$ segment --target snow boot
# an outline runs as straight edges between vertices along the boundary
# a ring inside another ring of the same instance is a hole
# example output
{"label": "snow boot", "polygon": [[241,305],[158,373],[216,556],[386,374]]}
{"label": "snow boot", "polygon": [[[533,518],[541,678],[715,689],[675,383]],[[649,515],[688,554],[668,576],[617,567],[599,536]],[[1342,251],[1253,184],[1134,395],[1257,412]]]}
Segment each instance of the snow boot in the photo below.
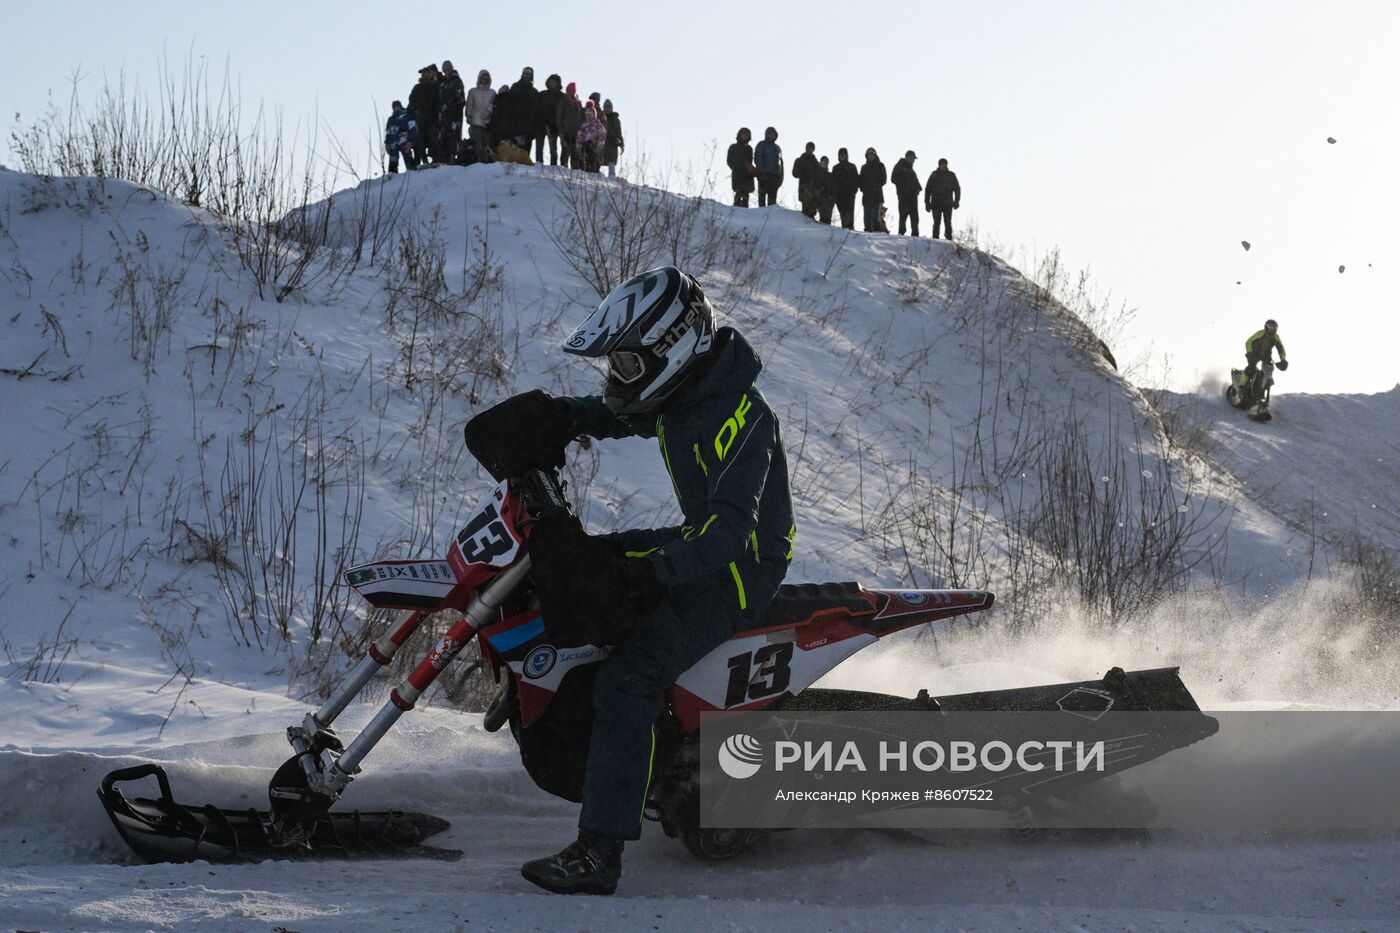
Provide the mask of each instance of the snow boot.
{"label": "snow boot", "polygon": [[556,894],[579,894],[610,895],[614,893],[621,873],[622,844],[620,840],[608,840],[609,844],[599,841],[589,842],[580,838],[552,857],[533,860],[524,864],[521,869],[522,877],[534,884]]}

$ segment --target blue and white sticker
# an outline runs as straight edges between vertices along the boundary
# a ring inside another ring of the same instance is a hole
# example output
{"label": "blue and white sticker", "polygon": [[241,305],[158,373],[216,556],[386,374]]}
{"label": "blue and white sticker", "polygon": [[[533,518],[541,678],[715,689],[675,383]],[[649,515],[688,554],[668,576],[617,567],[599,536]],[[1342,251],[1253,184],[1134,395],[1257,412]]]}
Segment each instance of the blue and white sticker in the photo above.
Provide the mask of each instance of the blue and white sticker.
{"label": "blue and white sticker", "polygon": [[550,645],[543,645],[533,650],[524,661],[523,668],[524,676],[529,679],[539,679],[545,676],[554,668],[557,658],[556,649]]}
{"label": "blue and white sticker", "polygon": [[927,602],[927,594],[917,591],[904,591],[897,594],[901,601],[910,606],[920,606]]}

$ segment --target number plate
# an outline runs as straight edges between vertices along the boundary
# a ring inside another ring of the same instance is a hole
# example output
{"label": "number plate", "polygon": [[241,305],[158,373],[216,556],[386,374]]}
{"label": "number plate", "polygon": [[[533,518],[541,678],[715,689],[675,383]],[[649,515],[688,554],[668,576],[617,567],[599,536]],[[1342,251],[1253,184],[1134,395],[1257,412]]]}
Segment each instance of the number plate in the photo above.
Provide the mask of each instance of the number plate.
{"label": "number plate", "polygon": [[457,535],[449,552],[448,559],[461,579],[471,566],[508,567],[516,561],[521,543],[515,524],[516,503],[509,492],[508,482],[503,481],[477,505],[467,522]]}

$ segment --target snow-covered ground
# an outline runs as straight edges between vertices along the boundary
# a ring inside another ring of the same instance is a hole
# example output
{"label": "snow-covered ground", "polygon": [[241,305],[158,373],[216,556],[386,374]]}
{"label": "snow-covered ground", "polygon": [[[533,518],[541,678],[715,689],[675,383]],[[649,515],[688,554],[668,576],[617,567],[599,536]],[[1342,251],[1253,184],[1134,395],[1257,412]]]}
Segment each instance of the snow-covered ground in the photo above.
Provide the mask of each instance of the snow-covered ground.
{"label": "snow-covered ground", "polygon": [[[393,230],[440,242],[446,284],[474,291],[467,318],[406,320],[405,274],[367,264],[313,281],[281,302],[261,298],[228,233],[208,214],[130,185],[0,173],[0,437],[0,641],[6,658],[0,685],[0,925],[24,929],[181,929],[199,920],[231,929],[692,929],[1386,929],[1400,917],[1396,841],[1060,837],[1025,843],[994,835],[860,833],[777,836],[736,864],[702,865],[657,832],[630,848],[620,897],[583,903],[544,897],[518,878],[518,864],[569,839],[574,810],[532,787],[507,736],[484,734],[477,716],[434,705],[411,715],[369,759],[346,804],[419,807],[454,821],[443,843],[467,852],[460,863],[138,866],[125,854],[93,793],[102,773],[139,759],[167,761],[181,798],[254,805],[286,751],[282,731],[346,665],[338,646],[362,624],[339,592],[343,616],[313,617],[318,563],[432,555],[488,482],[460,448],[460,427],[475,409],[517,391],[590,392],[599,374],[556,347],[597,294],[560,256],[567,192],[618,190],[617,183],[495,165],[414,173],[338,195],[333,216],[343,232],[380,192],[394,209]],[[1177,664],[1203,705],[1400,706],[1396,667],[1365,630],[1349,630],[1331,609],[1343,585],[1317,542],[1350,531],[1392,548],[1400,541],[1400,388],[1378,396],[1288,396],[1282,373],[1271,425],[1256,425],[1215,399],[1177,399],[1212,441],[1207,460],[1171,452],[1148,401],[1104,362],[1086,330],[994,256],[941,242],[847,235],[783,210],[738,211],[706,202],[690,224],[710,239],[691,259],[723,317],[746,332],[765,358],[764,392],[782,417],[798,508],[798,555],[789,579],[927,583],[898,547],[895,516],[916,492],[965,486],[1002,495],[969,499],[993,530],[1012,520],[1004,506],[1036,494],[1035,442],[1073,422],[1094,448],[1125,456],[1155,490],[1165,482],[1199,529],[1189,545],[1205,555],[1192,589],[1111,632],[1070,611],[1020,633],[986,626],[934,644],[907,638],[851,660],[830,682],[911,694],[925,686],[937,693],[1095,676],[1111,665]],[[578,452],[571,466],[579,507],[594,530],[660,521],[672,512],[670,486],[652,444],[629,440]],[[457,359],[435,331],[495,348],[488,358]],[[236,488],[261,474],[260,503],[301,502],[260,512]],[[644,192],[639,203],[682,209],[684,198]],[[352,732],[374,709],[360,704],[342,722]],[[268,531],[288,514],[298,518],[290,537]]]}

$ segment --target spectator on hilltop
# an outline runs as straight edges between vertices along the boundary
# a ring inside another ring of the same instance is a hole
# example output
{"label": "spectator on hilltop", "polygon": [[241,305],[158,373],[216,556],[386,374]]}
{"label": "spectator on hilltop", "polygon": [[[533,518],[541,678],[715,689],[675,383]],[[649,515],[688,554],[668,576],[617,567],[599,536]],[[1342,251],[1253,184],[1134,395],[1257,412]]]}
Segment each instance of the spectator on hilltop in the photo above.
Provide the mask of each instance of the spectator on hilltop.
{"label": "spectator on hilltop", "polygon": [[490,128],[492,147],[492,160],[529,165],[533,164],[529,155],[531,134],[530,129],[533,112],[526,94],[517,92],[513,86],[504,85],[497,90]]}
{"label": "spectator on hilltop", "polygon": [[436,64],[431,64],[419,70],[420,78],[411,90],[408,101],[408,109],[418,126],[418,141],[414,149],[419,164],[427,164],[430,157],[435,161],[448,161],[434,148],[437,140],[438,92],[439,71]]}
{"label": "spectator on hilltop", "polygon": [[777,145],[778,131],[772,126],[765,129],[764,139],[755,147],[754,160],[757,176],[757,183],[759,198],[759,207],[775,206],[777,190],[783,184],[783,159],[781,147]]}
{"label": "spectator on hilltop", "polygon": [[859,185],[862,196],[862,205],[864,209],[864,232],[881,232],[882,228],[880,210],[883,204],[883,187],[888,180],[886,170],[875,149],[871,147],[866,150],[866,161],[859,171]]}
{"label": "spectator on hilltop", "polygon": [[[493,153],[503,142],[511,142],[519,130],[519,121],[510,85],[503,84],[495,90],[489,122],[487,126],[488,136]],[[471,124],[471,103],[474,87],[468,94],[468,115],[467,122]]]}
{"label": "spectator on hilltop", "polygon": [[514,134],[523,137],[520,141],[527,153],[535,148],[542,133],[542,125],[539,118],[538,103],[540,92],[534,87],[534,73],[532,67],[524,67],[520,77],[511,88],[514,103],[518,115],[517,119],[518,133]]}
{"label": "spectator on hilltop", "polygon": [[616,167],[619,160],[620,153],[625,150],[625,144],[620,117],[614,108],[611,99],[603,101],[603,108],[606,127],[606,138],[603,155],[603,164],[608,168],[608,176],[612,178],[616,177]]}
{"label": "spectator on hilltop", "polygon": [[418,161],[414,153],[414,147],[418,140],[418,126],[412,115],[398,99],[392,102],[392,111],[386,123],[384,146],[389,158],[388,174],[397,174],[400,153],[404,156],[407,168],[411,170],[418,166]]}
{"label": "spectator on hilltop", "polygon": [[442,77],[438,84],[438,148],[445,162],[452,160],[457,152],[462,138],[462,123],[465,94],[464,86],[460,76],[449,59],[442,63]]}
{"label": "spectator on hilltop", "polygon": [[581,153],[583,170],[587,172],[598,173],[603,149],[607,136],[607,129],[602,120],[594,100],[590,98],[584,107],[583,119],[577,134],[577,142]]}
{"label": "spectator on hilltop", "polygon": [[918,193],[923,189],[914,170],[913,164],[917,158],[913,150],[909,150],[902,159],[897,161],[890,175],[890,180],[896,188],[899,215],[898,226],[899,235],[905,235],[906,218],[910,226],[910,235],[918,237],[919,211]]}
{"label": "spectator on hilltop", "polygon": [[582,105],[578,97],[576,83],[571,82],[567,85],[564,95],[559,99],[556,112],[556,122],[562,143],[561,163],[567,167],[582,168],[580,157],[577,146],[577,135],[583,122]]}
{"label": "spectator on hilltop", "polygon": [[[528,158],[534,137],[535,101],[529,94],[531,88],[518,82],[516,84],[499,88],[495,104],[496,115],[492,127],[492,139],[512,143]],[[497,138],[497,123],[500,123],[500,136]]]}
{"label": "spectator on hilltop", "polygon": [[485,68],[478,72],[476,85],[466,94],[466,119],[469,129],[469,136],[473,143],[478,161],[485,163],[491,161],[491,142],[489,128],[491,124],[497,92],[491,88],[491,75]]}
{"label": "spectator on hilltop", "polygon": [[814,177],[820,166],[814,152],[816,143],[809,141],[805,147],[805,152],[794,161],[792,176],[798,180],[798,198],[802,213],[809,218],[815,218],[817,209]]}
{"label": "spectator on hilltop", "polygon": [[818,219],[821,224],[831,225],[833,208],[835,204],[835,198],[832,174],[829,168],[829,157],[823,156],[820,160],[818,169],[814,175],[815,200],[817,207]]}
{"label": "spectator on hilltop", "polygon": [[544,144],[547,136],[549,145],[549,165],[558,165],[558,147],[559,133],[557,120],[559,103],[563,97],[561,76],[552,73],[546,80],[545,90],[539,93],[537,104],[537,122],[541,129],[536,141],[535,160],[537,164],[544,164]]}
{"label": "spectator on hilltop", "polygon": [[933,215],[932,238],[938,238],[940,233],[940,220],[944,229],[945,239],[953,240],[952,223],[952,211],[960,207],[961,190],[956,174],[948,169],[948,160],[940,157],[937,168],[929,175],[924,189],[925,205]]}
{"label": "spectator on hilltop", "polygon": [[841,219],[841,226],[845,229],[854,229],[854,208],[856,192],[860,189],[859,171],[855,165],[849,161],[848,151],[845,147],[838,149],[838,163],[831,171],[833,192],[835,203]]}
{"label": "spectator on hilltop", "polygon": [[756,169],[754,165],[754,150],[750,144],[751,132],[747,127],[741,127],[736,135],[736,141],[730,145],[727,154],[727,165],[731,172],[731,181],[734,198],[733,204],[737,207],[749,208],[749,198],[755,187]]}

